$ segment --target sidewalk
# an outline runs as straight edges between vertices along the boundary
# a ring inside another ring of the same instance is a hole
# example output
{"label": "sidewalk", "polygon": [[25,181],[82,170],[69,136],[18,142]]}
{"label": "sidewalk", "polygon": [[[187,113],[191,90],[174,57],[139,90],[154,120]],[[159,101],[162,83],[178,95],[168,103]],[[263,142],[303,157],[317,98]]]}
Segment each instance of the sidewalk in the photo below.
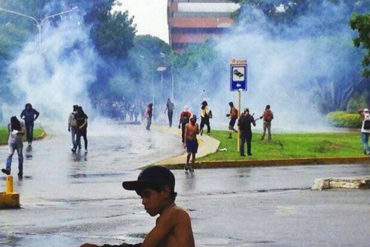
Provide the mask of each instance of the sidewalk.
{"label": "sidewalk", "polygon": [[[208,155],[208,154],[216,152],[220,144],[221,143],[217,140],[207,135],[201,135],[203,136],[198,135],[197,137],[199,145],[198,152],[195,158],[199,158]],[[155,165],[168,166],[181,166],[185,164],[186,162],[186,158],[187,154],[185,148],[183,153],[179,155],[176,155],[167,159],[154,163]],[[181,129],[176,128],[174,127],[170,128],[167,126],[152,125],[152,129],[156,131],[163,132],[171,134],[176,135],[179,137],[179,145],[181,145]]]}

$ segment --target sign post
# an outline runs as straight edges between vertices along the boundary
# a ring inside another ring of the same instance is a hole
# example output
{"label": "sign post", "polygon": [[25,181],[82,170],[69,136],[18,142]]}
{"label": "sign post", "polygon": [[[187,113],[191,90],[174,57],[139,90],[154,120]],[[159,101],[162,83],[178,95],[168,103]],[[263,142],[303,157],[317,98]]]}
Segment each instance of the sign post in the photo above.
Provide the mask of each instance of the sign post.
{"label": "sign post", "polygon": [[[240,118],[241,108],[241,91],[247,91],[247,61],[245,60],[240,60],[232,59],[230,66],[230,90],[233,91],[238,91],[238,118]],[[240,129],[238,128],[237,149],[238,152],[240,152]]]}

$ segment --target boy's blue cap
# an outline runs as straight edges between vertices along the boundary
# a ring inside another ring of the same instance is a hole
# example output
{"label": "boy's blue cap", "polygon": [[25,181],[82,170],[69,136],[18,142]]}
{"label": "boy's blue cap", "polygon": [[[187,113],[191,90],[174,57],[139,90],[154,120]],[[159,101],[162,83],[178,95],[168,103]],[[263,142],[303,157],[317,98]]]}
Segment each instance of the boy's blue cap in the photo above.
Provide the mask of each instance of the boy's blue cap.
{"label": "boy's blue cap", "polygon": [[139,175],[137,180],[133,181],[124,181],[122,184],[123,188],[127,190],[139,190],[143,188],[148,187],[151,185],[163,185],[161,186],[167,185],[173,191],[174,191],[175,183],[175,178],[172,172],[167,168],[160,166],[152,166],[143,170]]}

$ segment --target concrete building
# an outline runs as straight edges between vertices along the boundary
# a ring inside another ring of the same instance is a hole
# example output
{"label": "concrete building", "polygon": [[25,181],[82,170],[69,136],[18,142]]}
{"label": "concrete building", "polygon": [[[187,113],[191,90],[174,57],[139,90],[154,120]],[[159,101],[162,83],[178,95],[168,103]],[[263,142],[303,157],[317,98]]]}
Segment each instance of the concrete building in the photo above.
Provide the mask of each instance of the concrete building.
{"label": "concrete building", "polygon": [[230,2],[227,0],[168,0],[168,8],[167,12],[168,16],[169,36],[169,44],[175,51],[180,52],[189,45],[201,43],[212,37],[213,38],[217,38],[229,28],[233,23],[233,19],[230,18],[231,13],[239,9],[240,5]]}

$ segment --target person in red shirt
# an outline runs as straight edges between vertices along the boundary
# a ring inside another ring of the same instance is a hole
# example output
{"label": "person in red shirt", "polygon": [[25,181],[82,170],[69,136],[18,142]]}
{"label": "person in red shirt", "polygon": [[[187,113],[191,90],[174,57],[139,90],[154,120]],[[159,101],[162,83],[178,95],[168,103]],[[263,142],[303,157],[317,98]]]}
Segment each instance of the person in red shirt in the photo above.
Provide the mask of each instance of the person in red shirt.
{"label": "person in red shirt", "polygon": [[180,118],[178,128],[180,129],[181,127],[182,131],[182,143],[186,142],[185,141],[185,127],[188,122],[189,124],[189,120],[191,116],[191,111],[190,113],[189,108],[186,104],[184,108],[184,109],[180,114]]}
{"label": "person in red shirt", "polygon": [[273,118],[273,114],[271,110],[270,109],[270,105],[266,105],[265,110],[263,114],[260,118],[261,120],[263,117],[263,133],[261,137],[261,140],[265,140],[264,139],[267,129],[268,135],[268,140],[271,140],[271,122]]}

